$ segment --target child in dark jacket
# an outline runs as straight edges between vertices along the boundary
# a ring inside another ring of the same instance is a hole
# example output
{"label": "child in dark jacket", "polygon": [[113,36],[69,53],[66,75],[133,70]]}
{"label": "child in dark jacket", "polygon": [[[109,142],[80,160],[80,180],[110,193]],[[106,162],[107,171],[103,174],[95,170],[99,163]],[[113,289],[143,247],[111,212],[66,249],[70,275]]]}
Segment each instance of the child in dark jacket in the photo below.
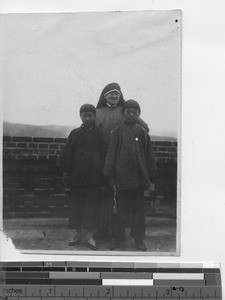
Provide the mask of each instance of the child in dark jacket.
{"label": "child in dark jacket", "polygon": [[67,244],[71,246],[78,245],[81,241],[81,231],[82,227],[87,231],[87,246],[93,250],[97,250],[96,242],[94,239],[94,234],[97,228],[97,224],[99,207],[100,187],[102,183],[103,155],[104,147],[104,142],[99,130],[95,125],[95,120],[96,110],[94,106],[89,104],[85,104],[80,109],[80,116],[83,124],[78,128],[71,131],[68,138],[59,160],[60,164],[64,171],[63,178],[64,183],[69,183],[71,190],[71,196],[69,210],[69,228],[74,229],[74,238]]}
{"label": "child in dark jacket", "polygon": [[150,138],[146,130],[136,122],[140,114],[140,105],[134,100],[128,100],[123,107],[122,111],[124,118],[123,124],[115,129],[111,134],[109,147],[107,153],[103,172],[105,177],[110,181],[110,185],[115,187],[117,193],[116,212],[113,216],[113,223],[112,238],[110,248],[112,250],[118,248],[125,237],[126,218],[128,211],[131,211],[131,235],[135,241],[135,245],[138,250],[144,251],[148,250],[144,242],[145,236],[145,223],[144,190],[150,186],[150,181],[157,177],[157,170],[153,151]]}

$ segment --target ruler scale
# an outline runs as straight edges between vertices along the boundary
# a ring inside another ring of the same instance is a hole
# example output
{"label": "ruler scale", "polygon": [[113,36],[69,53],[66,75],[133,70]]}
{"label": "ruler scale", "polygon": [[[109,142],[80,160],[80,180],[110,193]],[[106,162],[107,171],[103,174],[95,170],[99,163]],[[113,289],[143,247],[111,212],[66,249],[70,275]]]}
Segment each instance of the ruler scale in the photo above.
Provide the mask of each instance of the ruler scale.
{"label": "ruler scale", "polygon": [[201,264],[153,263],[95,262],[0,262],[0,300],[67,300],[80,299],[84,300],[93,299],[125,299],[129,300],[149,299],[153,300],[172,299],[218,300],[222,299],[221,277],[219,264]]}

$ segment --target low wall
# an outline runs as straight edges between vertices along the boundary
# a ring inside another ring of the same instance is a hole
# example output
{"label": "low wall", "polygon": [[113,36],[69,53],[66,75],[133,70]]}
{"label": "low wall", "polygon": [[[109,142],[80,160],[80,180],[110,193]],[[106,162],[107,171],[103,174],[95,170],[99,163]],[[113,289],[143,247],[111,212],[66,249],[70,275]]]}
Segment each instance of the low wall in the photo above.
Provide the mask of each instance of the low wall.
{"label": "low wall", "polygon": [[[61,177],[61,170],[55,165],[67,139],[62,138],[22,137],[3,136],[3,218],[16,217],[20,217],[67,216],[68,208],[68,200],[71,190],[63,185]],[[145,193],[147,209],[147,214],[160,214],[160,208],[164,205],[171,207],[170,214],[174,215],[176,212],[177,171],[177,142],[173,141],[152,141],[153,145],[159,173],[159,179],[155,187],[155,191]]]}

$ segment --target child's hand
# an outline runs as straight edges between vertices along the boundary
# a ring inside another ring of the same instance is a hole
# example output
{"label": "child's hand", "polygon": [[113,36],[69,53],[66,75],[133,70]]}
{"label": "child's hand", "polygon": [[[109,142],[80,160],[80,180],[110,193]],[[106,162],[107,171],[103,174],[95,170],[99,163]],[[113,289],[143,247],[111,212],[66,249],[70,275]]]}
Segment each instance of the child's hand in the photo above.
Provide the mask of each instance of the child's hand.
{"label": "child's hand", "polygon": [[68,184],[68,177],[67,173],[63,173],[63,175],[62,180],[65,186],[69,185]]}
{"label": "child's hand", "polygon": [[150,189],[150,191],[154,191],[155,189],[155,184],[154,183],[150,183],[149,191]]}

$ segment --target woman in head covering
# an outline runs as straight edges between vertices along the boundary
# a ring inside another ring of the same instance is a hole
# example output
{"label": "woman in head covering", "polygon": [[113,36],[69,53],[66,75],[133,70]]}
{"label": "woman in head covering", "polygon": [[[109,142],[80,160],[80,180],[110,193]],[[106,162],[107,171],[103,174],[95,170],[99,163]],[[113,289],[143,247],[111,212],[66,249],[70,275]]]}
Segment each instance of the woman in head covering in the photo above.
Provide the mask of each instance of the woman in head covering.
{"label": "woman in head covering", "polygon": [[[107,150],[109,144],[110,134],[112,130],[121,125],[122,125],[123,121],[122,108],[126,102],[123,97],[121,89],[118,83],[113,82],[105,86],[100,96],[98,103],[96,107],[96,113],[95,124],[100,130],[103,136],[105,142],[106,150]],[[99,237],[104,237],[111,238],[112,226],[111,228],[112,205],[112,194],[106,188],[103,194],[103,198],[101,203],[100,218],[100,226]],[[148,131],[149,131],[148,125],[140,118],[138,116],[138,123]]]}
{"label": "woman in head covering", "polygon": [[[110,132],[117,127],[121,125],[123,121],[123,117],[121,112],[122,108],[125,103],[119,84],[114,82],[106,85],[101,94],[98,103],[96,107],[96,118],[95,123],[97,127],[99,127],[102,132],[105,141],[107,146],[109,142]],[[138,119],[139,124],[143,127],[148,131],[149,131],[148,125],[140,118]]]}

